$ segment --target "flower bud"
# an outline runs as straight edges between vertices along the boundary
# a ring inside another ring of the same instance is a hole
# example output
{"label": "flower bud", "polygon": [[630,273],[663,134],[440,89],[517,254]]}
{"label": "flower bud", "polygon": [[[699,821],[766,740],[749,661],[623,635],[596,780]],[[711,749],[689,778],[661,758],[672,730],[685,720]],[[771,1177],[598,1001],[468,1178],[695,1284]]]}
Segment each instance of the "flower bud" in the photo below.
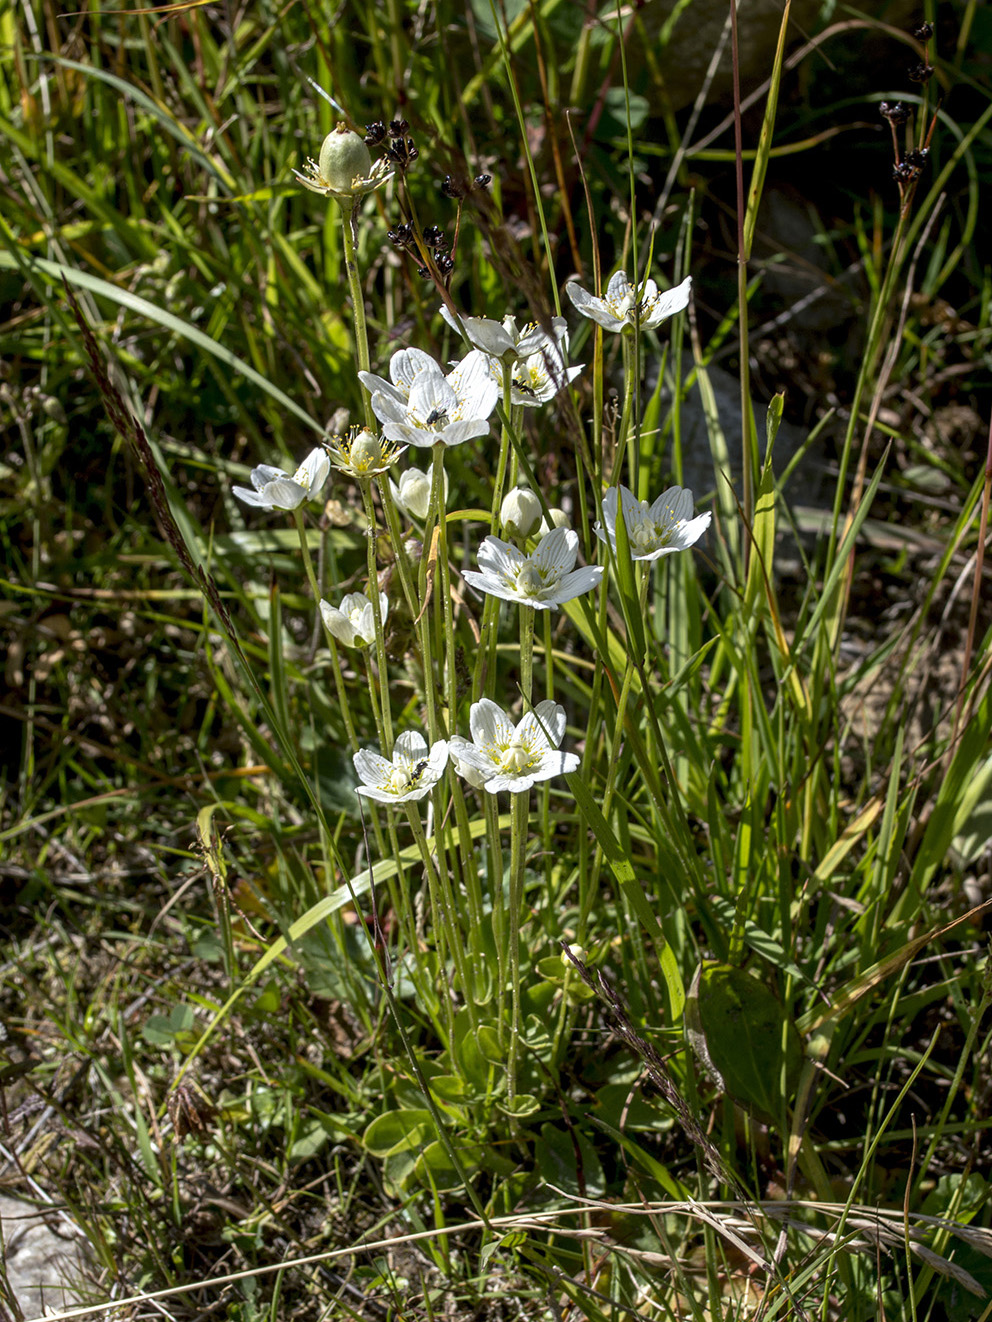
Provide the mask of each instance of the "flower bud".
{"label": "flower bud", "polygon": [[318,171],[321,181],[336,193],[348,195],[352,194],[354,180],[367,178],[371,170],[371,158],[368,148],[362,138],[342,123],[325,137],[319,152]]}
{"label": "flower bud", "polygon": [[380,440],[369,429],[363,429],[351,444],[351,457],[352,465],[356,473],[360,473],[377,468],[382,464],[383,458],[382,446]]}
{"label": "flower bud", "polygon": [[567,514],[561,508],[550,508],[549,512],[550,516],[550,522],[547,516],[542,518],[540,526],[537,532],[538,539],[542,538],[556,527],[569,527],[569,519]]}
{"label": "flower bud", "polygon": [[569,957],[570,954],[580,961],[585,961],[587,954],[586,949],[579,944],[571,943],[567,947],[569,955],[563,950],[561,954],[561,961],[566,969],[574,969],[574,965]]}
{"label": "flower bud", "polygon": [[504,532],[513,537],[524,538],[530,535],[537,529],[542,513],[540,501],[534,493],[525,488],[516,488],[507,494],[502,503],[500,511],[500,519]]}
{"label": "flower bud", "polygon": [[[398,485],[390,483],[391,493],[396,504],[411,517],[421,522],[427,518],[433,475],[433,463],[426,472],[412,468],[405,471],[401,476]],[[444,473],[444,496],[446,502],[448,490],[448,476]]]}

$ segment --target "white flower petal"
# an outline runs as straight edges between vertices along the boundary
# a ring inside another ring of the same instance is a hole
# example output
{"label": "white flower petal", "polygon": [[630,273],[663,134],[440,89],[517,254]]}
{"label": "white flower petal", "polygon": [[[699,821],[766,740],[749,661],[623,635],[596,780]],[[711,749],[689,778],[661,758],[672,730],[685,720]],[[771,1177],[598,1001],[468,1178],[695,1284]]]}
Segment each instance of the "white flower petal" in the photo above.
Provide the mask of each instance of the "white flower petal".
{"label": "white flower petal", "polygon": [[561,527],[554,529],[542,538],[532,557],[534,563],[541,571],[553,572],[558,578],[574,568],[578,550],[578,535],[570,529]]}
{"label": "white flower petal", "polygon": [[379,753],[371,749],[360,749],[352,756],[355,769],[363,783],[367,785],[379,785],[386,781],[393,771],[393,764]]}
{"label": "white flower petal", "polygon": [[506,745],[512,740],[514,728],[505,712],[492,700],[485,698],[473,704],[470,710],[470,727],[474,744],[478,747],[484,747],[488,745]]}
{"label": "white flower petal", "polygon": [[401,757],[412,764],[423,760],[428,750],[428,745],[422,734],[416,731],[404,731],[396,739],[394,744],[393,759],[395,763]]}

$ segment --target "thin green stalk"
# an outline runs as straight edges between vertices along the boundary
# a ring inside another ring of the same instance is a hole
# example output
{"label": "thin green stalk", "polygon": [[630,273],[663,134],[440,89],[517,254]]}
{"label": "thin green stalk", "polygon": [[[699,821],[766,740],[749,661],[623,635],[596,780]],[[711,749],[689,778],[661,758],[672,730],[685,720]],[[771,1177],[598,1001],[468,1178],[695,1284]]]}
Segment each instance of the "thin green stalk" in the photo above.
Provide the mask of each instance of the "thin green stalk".
{"label": "thin green stalk", "polygon": [[[366,536],[367,551],[368,593],[372,606],[378,676],[378,688],[381,712],[381,747],[383,756],[390,760],[393,750],[393,737],[388,682],[388,669],[378,584],[378,572],[376,550],[376,520],[370,481],[360,481],[367,523]],[[369,678],[370,692],[374,687],[370,667]]]}
{"label": "thin green stalk", "polygon": [[511,1020],[507,1070],[508,1096],[511,1102],[517,1093],[518,1054],[521,1032],[521,984],[519,952],[528,813],[528,793],[511,794],[511,825],[508,941],[509,947],[509,968],[511,991]]}
{"label": "thin green stalk", "polygon": [[[324,625],[324,632],[331,658],[331,662],[339,708],[353,753],[360,747],[353,721],[341,667],[336,639]],[[293,513],[300,541],[304,566],[318,612],[321,598],[321,591],[317,580],[309,550],[302,512],[298,508]]]}
{"label": "thin green stalk", "polygon": [[[500,607],[499,599],[487,593],[484,605],[480,638],[473,675],[472,701],[477,702],[483,695],[483,680],[487,679],[486,689],[489,696],[493,693],[496,673],[496,648]],[[502,531],[500,516],[510,445],[510,421],[512,409],[512,364],[505,362],[502,371],[503,403],[500,445],[491,511],[491,532],[498,536]]]}
{"label": "thin green stalk", "polygon": [[532,706],[533,677],[533,650],[535,609],[530,606],[521,605],[519,622],[520,632],[520,686],[526,711]]}
{"label": "thin green stalk", "polygon": [[445,646],[445,692],[448,711],[447,726],[449,731],[454,729],[457,716],[457,683],[455,642],[447,540],[447,519],[443,491],[445,445],[439,442],[434,447],[432,492],[431,503],[436,512],[438,535],[438,574],[443,616],[443,626]]}
{"label": "thin green stalk", "polygon": [[497,957],[497,1023],[501,1048],[506,1048],[506,991],[508,984],[506,961],[507,952],[506,919],[503,884],[503,858],[497,799],[495,795],[483,792],[483,803],[486,822],[487,856],[487,869],[491,903],[492,928]]}
{"label": "thin green stalk", "polygon": [[[406,804],[408,820],[421,855],[427,875],[434,921],[440,927],[453,959],[459,983],[473,1029],[478,1027],[476,1006],[471,993],[472,984],[466,959],[465,949],[447,869],[437,868],[415,803]],[[444,809],[439,789],[433,791],[436,850],[440,844],[440,830]],[[445,1001],[451,1009],[451,996],[444,996]]]}
{"label": "thin green stalk", "polygon": [[[355,241],[356,235],[356,218],[354,204],[348,206],[342,204],[342,229],[345,265],[352,301],[356,348],[360,371],[371,371],[363,290],[358,267]],[[363,384],[361,392],[365,424],[370,430],[375,431],[376,423],[371,407],[371,395]]]}
{"label": "thin green stalk", "polygon": [[[610,479],[610,486],[618,483],[627,446],[634,406],[634,399],[638,388],[634,373],[634,365],[636,354],[633,335],[628,331],[624,331],[621,336],[623,357],[624,397],[619,429],[616,439],[614,457]],[[631,489],[636,492],[637,488],[635,481]]]}

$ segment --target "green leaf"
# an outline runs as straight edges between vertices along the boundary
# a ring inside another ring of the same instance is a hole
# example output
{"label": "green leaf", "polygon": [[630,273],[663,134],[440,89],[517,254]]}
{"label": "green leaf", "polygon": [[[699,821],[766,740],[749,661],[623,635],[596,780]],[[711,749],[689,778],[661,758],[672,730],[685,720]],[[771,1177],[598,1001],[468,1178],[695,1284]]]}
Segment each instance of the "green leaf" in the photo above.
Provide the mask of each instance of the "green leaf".
{"label": "green leaf", "polygon": [[[430,1184],[439,1191],[448,1191],[464,1187],[464,1182],[452,1163],[443,1145],[437,1140],[428,1144],[418,1158],[415,1169],[417,1177],[426,1184]],[[481,1163],[482,1149],[476,1144],[457,1144],[457,1153],[466,1175],[470,1177]]]}
{"label": "green leaf", "polygon": [[531,1094],[515,1094],[514,1096],[499,1104],[499,1109],[506,1115],[511,1117],[520,1118],[532,1115],[540,1109],[540,1101]]}
{"label": "green leaf", "polygon": [[724,964],[708,963],[698,968],[686,1004],[686,1030],[692,1049],[719,1085],[742,1106],[776,1120],[794,1093],[803,1063],[803,1044],[795,1025],[768,987],[743,970]]}
{"label": "green leaf", "polygon": [[364,1145],[372,1155],[383,1157],[421,1147],[435,1134],[435,1128],[430,1112],[425,1109],[391,1110],[373,1120],[366,1129],[363,1138]]}
{"label": "green leaf", "polygon": [[570,1129],[562,1126],[560,1121],[555,1124],[544,1124],[541,1128],[541,1142],[536,1146],[537,1164],[540,1175],[548,1183],[568,1194],[596,1197],[605,1192],[605,1181],[600,1161],[589,1139],[575,1125]]}

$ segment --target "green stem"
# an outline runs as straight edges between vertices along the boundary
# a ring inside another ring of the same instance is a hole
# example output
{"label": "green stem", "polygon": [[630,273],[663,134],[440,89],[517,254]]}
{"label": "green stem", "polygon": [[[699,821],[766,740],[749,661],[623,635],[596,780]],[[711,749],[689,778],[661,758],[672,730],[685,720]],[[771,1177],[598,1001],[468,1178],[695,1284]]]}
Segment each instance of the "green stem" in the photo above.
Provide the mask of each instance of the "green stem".
{"label": "green stem", "polygon": [[511,794],[511,830],[508,941],[509,947],[509,967],[511,991],[511,1026],[508,1056],[508,1098],[512,1101],[517,1092],[517,1071],[519,1044],[521,1033],[521,985],[519,952],[528,812],[528,793]]}
{"label": "green stem", "polygon": [[[496,646],[500,606],[500,599],[487,594],[484,605],[480,639],[473,676],[472,701],[476,703],[482,695],[483,679],[490,681],[485,685],[491,696],[496,674]],[[491,511],[491,533],[498,537],[502,531],[500,517],[510,445],[510,422],[512,403],[512,364],[506,361],[503,365],[503,403],[500,445]]]}
{"label": "green stem", "polygon": [[[439,925],[451,953],[473,1031],[478,1027],[476,1007],[471,992],[472,988],[462,935],[458,923],[450,881],[446,868],[437,869],[416,805],[412,803],[406,805],[408,819],[421,855],[427,875],[434,921]],[[435,830],[435,846],[440,855],[440,830],[445,810],[439,791],[436,787],[433,793]],[[453,1013],[450,995],[443,998]],[[453,1037],[453,1020],[448,1039]]]}
{"label": "green stem", "polygon": [[[368,593],[372,606],[378,676],[379,705],[381,709],[381,727],[380,734],[382,754],[388,759],[392,758],[393,736],[387,678],[388,673],[384,634],[379,596],[376,548],[376,522],[370,482],[366,480],[360,482],[367,523],[367,551]],[[369,678],[370,692],[374,687],[370,667]]]}
{"label": "green stem", "polygon": [[[345,265],[352,301],[357,356],[360,370],[371,371],[364,297],[357,261],[355,238],[356,239],[355,209],[354,204],[341,203],[342,217],[342,229]],[[366,426],[372,431],[376,430],[375,418],[372,412],[370,392],[362,385],[363,412]]]}
{"label": "green stem", "polygon": [[530,606],[520,605],[520,684],[525,710],[529,710],[532,704],[533,680],[533,649],[535,617],[535,609]]}
{"label": "green stem", "polygon": [[443,616],[443,626],[445,645],[445,688],[448,713],[446,725],[449,731],[455,728],[457,713],[457,689],[456,658],[447,538],[447,519],[444,498],[444,463],[445,447],[442,442],[434,446],[432,491],[431,502],[436,512],[438,535],[438,576]]}
{"label": "green stem", "polygon": [[[324,625],[324,633],[329,649],[339,709],[341,713],[352,750],[357,751],[359,744],[352,717],[342,672],[336,639]],[[318,612],[321,594],[309,550],[302,513],[298,508],[293,513],[301,545],[304,566]]]}
{"label": "green stem", "polygon": [[498,806],[496,796],[484,791],[483,798],[487,832],[487,872],[491,903],[493,939],[497,954],[497,1018],[500,1046],[506,1048],[506,991],[508,984],[506,964],[507,948],[506,915],[503,886],[503,858],[499,824]]}
{"label": "green stem", "polygon": [[[638,383],[635,379],[636,343],[636,334],[630,329],[625,329],[621,334],[623,357],[624,387],[624,401],[610,480],[610,486],[618,483],[628,439],[634,408],[635,397],[638,391]],[[636,481],[631,489],[636,493]],[[632,457],[632,465],[637,461]],[[632,481],[634,469],[632,466]]]}

